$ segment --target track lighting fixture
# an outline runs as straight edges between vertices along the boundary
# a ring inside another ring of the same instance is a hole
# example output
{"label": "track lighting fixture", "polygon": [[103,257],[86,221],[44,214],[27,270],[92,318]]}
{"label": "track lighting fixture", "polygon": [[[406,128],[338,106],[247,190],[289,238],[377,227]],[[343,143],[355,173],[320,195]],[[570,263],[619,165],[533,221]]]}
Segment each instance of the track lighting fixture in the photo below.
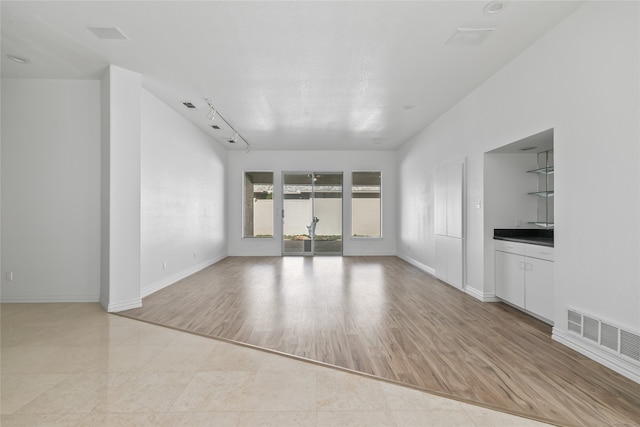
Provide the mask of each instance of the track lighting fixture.
{"label": "track lighting fixture", "polygon": [[215,119],[216,111],[215,109],[211,108],[210,109],[207,118],[211,121],[213,121]]}
{"label": "track lighting fixture", "polygon": [[215,119],[216,111],[216,110],[210,101],[211,100],[205,99],[205,101],[207,104],[209,108],[209,111],[207,117],[208,120],[212,121]]}
{"label": "track lighting fixture", "polygon": [[[250,145],[220,113],[214,106],[212,102],[208,98],[204,98],[205,101],[209,109],[207,116],[207,120],[213,121],[217,115],[221,121],[225,123],[233,132],[233,136],[229,139],[228,138],[228,143],[233,144],[237,143],[238,139],[240,139],[246,144],[245,151],[248,154],[250,151]],[[211,126],[215,128],[217,127]],[[219,129],[219,127],[216,128]]]}

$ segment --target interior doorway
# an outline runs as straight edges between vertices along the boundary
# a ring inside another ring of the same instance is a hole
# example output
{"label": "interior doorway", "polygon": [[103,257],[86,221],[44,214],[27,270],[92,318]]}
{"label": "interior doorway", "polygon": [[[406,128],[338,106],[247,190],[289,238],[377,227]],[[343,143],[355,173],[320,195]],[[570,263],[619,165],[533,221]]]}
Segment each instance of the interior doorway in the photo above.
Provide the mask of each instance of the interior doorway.
{"label": "interior doorway", "polygon": [[283,172],[283,207],[282,211],[283,225],[283,255],[342,255],[343,249],[342,231],[343,193],[343,173],[305,172]]}

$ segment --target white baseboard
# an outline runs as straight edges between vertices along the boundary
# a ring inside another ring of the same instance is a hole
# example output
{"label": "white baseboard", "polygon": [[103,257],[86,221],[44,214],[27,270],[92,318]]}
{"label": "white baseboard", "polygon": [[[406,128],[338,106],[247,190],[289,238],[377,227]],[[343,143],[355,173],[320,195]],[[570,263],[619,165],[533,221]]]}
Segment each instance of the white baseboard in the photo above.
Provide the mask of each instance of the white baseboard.
{"label": "white baseboard", "polygon": [[265,251],[259,250],[250,249],[239,252],[235,251],[229,251],[225,257],[278,257],[282,256],[281,250],[277,251]]}
{"label": "white baseboard", "polygon": [[572,349],[597,362],[628,378],[637,383],[640,383],[640,372],[639,365],[607,351],[596,346],[588,343],[571,334],[554,327],[552,331],[552,339]]}
{"label": "white baseboard", "polygon": [[424,264],[414,259],[403,254],[397,254],[396,256],[402,259],[412,265],[427,273],[432,275],[435,276],[435,269]]}
{"label": "white baseboard", "polygon": [[2,303],[64,303],[68,302],[91,303],[99,302],[100,298],[98,294],[94,295],[77,295],[74,294],[70,295],[47,295],[27,296],[21,295],[9,296],[3,295],[0,301]]}
{"label": "white baseboard", "polygon": [[344,258],[345,257],[381,257],[396,256],[396,254],[394,253],[370,253],[358,252],[356,253],[343,253]]}
{"label": "white baseboard", "polygon": [[153,284],[147,286],[141,289],[141,298],[148,296],[180,280],[222,260],[228,256],[226,254],[221,256],[208,260],[184,270],[178,273],[163,279]]}
{"label": "white baseboard", "polygon": [[483,302],[496,302],[501,301],[492,293],[486,293],[474,288],[470,287],[467,285],[465,288],[465,292],[471,296]]}
{"label": "white baseboard", "polygon": [[114,303],[109,303],[107,309],[109,313],[117,312],[140,307],[142,306],[142,300],[143,299],[139,298],[132,299]]}

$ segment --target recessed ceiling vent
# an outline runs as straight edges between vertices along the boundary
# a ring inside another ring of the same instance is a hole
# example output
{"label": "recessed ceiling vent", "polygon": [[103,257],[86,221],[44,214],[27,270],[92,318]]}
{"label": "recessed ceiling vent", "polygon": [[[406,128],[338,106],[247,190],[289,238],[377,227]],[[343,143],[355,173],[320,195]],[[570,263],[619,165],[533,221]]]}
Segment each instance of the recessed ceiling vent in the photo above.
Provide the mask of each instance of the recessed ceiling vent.
{"label": "recessed ceiling vent", "polygon": [[483,43],[486,39],[494,30],[493,28],[457,28],[453,34],[448,39],[445,44],[450,45],[464,45],[468,46],[479,45]]}
{"label": "recessed ceiling vent", "polygon": [[584,339],[592,343],[608,349],[637,363],[640,362],[640,334],[625,330],[617,326],[601,320],[593,316],[583,314],[574,310],[568,310],[568,330]]}
{"label": "recessed ceiling vent", "polygon": [[186,108],[191,109],[196,109],[197,111],[197,108],[193,103],[186,101],[182,103]]}
{"label": "recessed ceiling vent", "polygon": [[119,28],[115,27],[88,26],[87,27],[94,35],[100,39],[105,40],[128,40],[128,38]]}
{"label": "recessed ceiling vent", "polygon": [[212,128],[218,130],[220,129],[220,127],[216,125],[211,125]]}

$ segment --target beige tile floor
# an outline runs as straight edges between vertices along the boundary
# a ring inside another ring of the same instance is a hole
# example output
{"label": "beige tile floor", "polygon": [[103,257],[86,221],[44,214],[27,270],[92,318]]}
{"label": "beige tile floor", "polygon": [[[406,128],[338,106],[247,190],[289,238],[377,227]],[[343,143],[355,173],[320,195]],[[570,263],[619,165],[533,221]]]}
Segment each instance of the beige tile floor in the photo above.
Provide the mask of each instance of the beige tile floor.
{"label": "beige tile floor", "polygon": [[442,398],[407,388],[253,349],[201,337],[108,314],[98,304],[71,303],[67,304],[1,304],[1,426],[7,426],[357,426],[535,426],[541,423]]}

